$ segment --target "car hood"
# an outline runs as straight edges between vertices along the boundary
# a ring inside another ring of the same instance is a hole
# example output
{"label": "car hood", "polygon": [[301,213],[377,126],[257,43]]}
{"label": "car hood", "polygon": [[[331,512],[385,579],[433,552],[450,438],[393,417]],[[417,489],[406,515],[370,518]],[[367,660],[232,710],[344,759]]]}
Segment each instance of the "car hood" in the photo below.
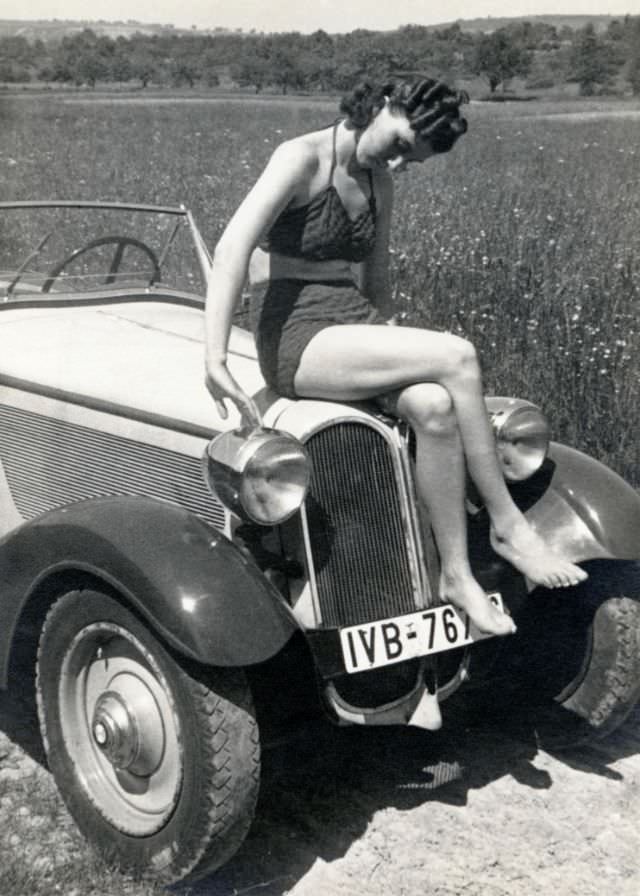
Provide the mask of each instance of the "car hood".
{"label": "car hood", "polygon": [[[239,415],[233,406],[226,421],[221,418],[204,384],[204,316],[203,309],[152,300],[91,305],[71,304],[60,307],[4,308],[0,314],[0,381],[120,413],[163,418],[192,431],[213,432],[238,426]],[[257,396],[263,410],[277,398],[265,388],[256,357],[251,335],[234,327],[230,342],[229,365],[232,374],[249,394]]]}

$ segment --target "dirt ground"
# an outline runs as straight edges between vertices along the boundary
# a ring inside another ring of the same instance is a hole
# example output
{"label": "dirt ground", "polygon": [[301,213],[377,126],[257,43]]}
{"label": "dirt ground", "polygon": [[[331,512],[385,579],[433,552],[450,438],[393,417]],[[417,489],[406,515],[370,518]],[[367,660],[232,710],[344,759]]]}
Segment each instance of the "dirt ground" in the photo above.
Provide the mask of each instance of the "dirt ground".
{"label": "dirt ground", "polygon": [[[445,727],[435,735],[412,729],[337,729],[319,722],[303,736],[271,747],[264,754],[264,780],[257,818],[249,837],[239,854],[221,871],[196,886],[172,888],[177,896],[352,896],[356,894],[395,896],[537,896],[541,893],[562,896],[637,896],[640,891],[640,707],[617,733],[595,746],[553,756],[537,748],[533,734],[502,719],[449,720],[445,703]],[[5,838],[16,812],[29,812],[13,804],[12,786],[33,776],[53,800],[60,801],[44,764],[32,707],[20,695],[0,694],[0,834]],[[38,830],[39,842],[55,843],[55,831]]]}

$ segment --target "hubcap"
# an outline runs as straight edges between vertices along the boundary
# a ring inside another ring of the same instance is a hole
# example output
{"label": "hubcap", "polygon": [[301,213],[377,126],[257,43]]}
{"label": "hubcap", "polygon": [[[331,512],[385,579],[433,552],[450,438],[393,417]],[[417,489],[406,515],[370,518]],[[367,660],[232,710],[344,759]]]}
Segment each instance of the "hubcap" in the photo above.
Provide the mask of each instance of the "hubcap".
{"label": "hubcap", "polygon": [[126,769],[130,767],[136,755],[138,748],[138,734],[135,721],[130,715],[124,702],[116,692],[107,692],[99,698],[95,708],[92,728],[95,742],[115,768]]}
{"label": "hubcap", "polygon": [[98,811],[118,829],[135,836],[148,836],[161,828],[176,806],[182,782],[183,761],[180,724],[172,693],[155,658],[130,631],[111,623],[97,623],[81,630],[71,644],[63,661],[59,687],[61,724],[66,747],[87,795]]}
{"label": "hubcap", "polygon": [[110,690],[101,695],[96,702],[91,726],[95,743],[115,769],[125,770],[140,776],[152,775],[157,769],[162,759],[165,743],[165,735],[162,717],[152,694],[137,678],[128,674],[117,675],[113,683],[120,691]]}

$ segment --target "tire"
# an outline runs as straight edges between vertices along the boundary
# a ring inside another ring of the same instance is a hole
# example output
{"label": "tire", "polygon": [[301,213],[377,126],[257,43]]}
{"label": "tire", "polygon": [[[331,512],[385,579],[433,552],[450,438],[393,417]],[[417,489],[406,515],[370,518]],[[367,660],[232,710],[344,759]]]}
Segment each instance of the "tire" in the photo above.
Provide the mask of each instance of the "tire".
{"label": "tire", "polygon": [[242,670],[204,668],[175,659],[138,617],[112,597],[89,589],[65,594],[51,607],[44,624],[39,643],[36,686],[40,725],[49,763],[61,794],[82,833],[109,864],[134,877],[147,877],[163,884],[200,876],[221,866],[237,851],[251,825],[258,793],[260,761],[259,740],[251,696]]}
{"label": "tire", "polygon": [[524,618],[518,632],[522,639],[517,648],[525,667],[518,688],[521,710],[533,723],[538,743],[545,749],[558,750],[580,746],[605,738],[622,724],[640,698],[640,568],[634,563],[597,564],[585,584],[565,592],[540,591],[532,595],[529,604],[532,609]]}

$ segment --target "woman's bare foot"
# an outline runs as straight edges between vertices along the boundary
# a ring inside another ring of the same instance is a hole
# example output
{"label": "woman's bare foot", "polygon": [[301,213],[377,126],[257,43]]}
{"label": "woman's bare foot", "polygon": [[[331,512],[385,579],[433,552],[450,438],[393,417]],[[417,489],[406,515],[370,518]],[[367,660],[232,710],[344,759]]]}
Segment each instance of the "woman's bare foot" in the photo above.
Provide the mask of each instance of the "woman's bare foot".
{"label": "woman's bare foot", "polygon": [[460,573],[456,571],[450,575],[443,571],[440,578],[440,596],[443,601],[451,603],[459,609],[465,611],[473,623],[482,633],[501,636],[515,633],[516,627],[511,617],[490,602],[486,594],[471,573]]}
{"label": "woman's bare foot", "polygon": [[573,563],[554,552],[532,528],[523,515],[508,528],[499,533],[493,525],[491,531],[491,545],[496,552],[507,560],[528,578],[532,583],[549,588],[570,587],[583,581],[588,577],[586,572]]}

